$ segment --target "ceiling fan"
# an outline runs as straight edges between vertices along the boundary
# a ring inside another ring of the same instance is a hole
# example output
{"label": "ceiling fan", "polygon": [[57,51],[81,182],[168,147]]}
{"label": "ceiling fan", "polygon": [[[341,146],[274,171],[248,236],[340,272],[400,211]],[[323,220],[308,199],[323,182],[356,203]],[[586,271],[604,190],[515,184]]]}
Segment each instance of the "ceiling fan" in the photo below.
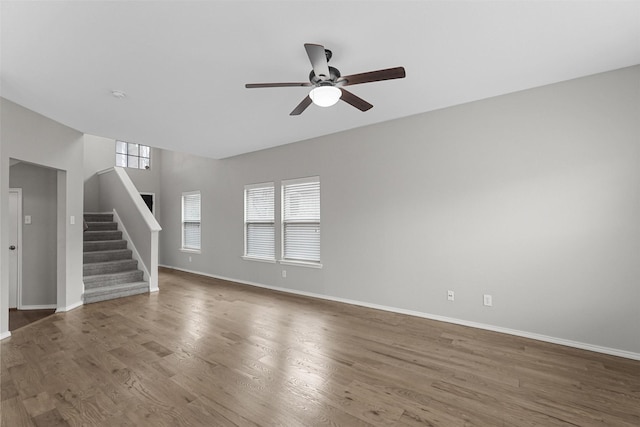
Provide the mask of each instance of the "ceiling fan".
{"label": "ceiling fan", "polygon": [[345,76],[341,76],[339,70],[328,65],[333,53],[320,44],[304,44],[305,48],[313,68],[309,76],[309,82],[289,83],[257,83],[245,84],[246,88],[300,87],[313,87],[308,95],[293,110],[289,115],[299,115],[312,103],[324,107],[332,106],[340,100],[344,101],[362,111],[370,110],[373,105],[343,88],[347,86],[378,81],[402,78],[406,76],[404,67],[397,67],[367,72]]}

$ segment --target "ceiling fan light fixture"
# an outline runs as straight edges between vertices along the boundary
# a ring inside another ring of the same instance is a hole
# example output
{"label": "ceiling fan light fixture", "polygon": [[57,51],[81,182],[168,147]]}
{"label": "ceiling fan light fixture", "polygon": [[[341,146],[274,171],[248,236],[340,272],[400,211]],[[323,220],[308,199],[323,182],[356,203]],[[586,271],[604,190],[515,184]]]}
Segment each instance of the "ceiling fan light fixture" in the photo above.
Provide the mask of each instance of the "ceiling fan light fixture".
{"label": "ceiling fan light fixture", "polygon": [[342,95],[342,91],[338,88],[334,86],[319,86],[314,88],[310,91],[309,96],[313,102],[315,104],[321,107],[327,107],[335,105],[339,100]]}
{"label": "ceiling fan light fixture", "polygon": [[305,43],[305,48],[313,69],[309,74],[309,82],[255,83],[245,84],[246,88],[300,87],[313,87],[310,91],[295,108],[291,111],[290,116],[298,116],[303,112],[313,103],[322,107],[329,107],[341,100],[363,112],[371,109],[374,106],[343,87],[352,85],[403,78],[406,76],[404,67],[396,67],[343,76],[336,68],[328,66],[328,62],[331,57],[331,51],[318,44]]}

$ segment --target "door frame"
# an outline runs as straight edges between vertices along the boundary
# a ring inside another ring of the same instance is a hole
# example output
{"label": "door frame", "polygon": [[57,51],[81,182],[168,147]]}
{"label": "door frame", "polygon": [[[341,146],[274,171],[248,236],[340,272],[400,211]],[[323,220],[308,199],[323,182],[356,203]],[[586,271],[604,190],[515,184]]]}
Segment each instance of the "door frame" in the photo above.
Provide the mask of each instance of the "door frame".
{"label": "door frame", "polygon": [[[22,228],[22,188],[10,188],[8,193],[16,193],[18,197],[17,204],[17,257],[16,286],[16,307],[18,310],[23,309],[22,300]],[[10,227],[14,225],[11,223]]]}

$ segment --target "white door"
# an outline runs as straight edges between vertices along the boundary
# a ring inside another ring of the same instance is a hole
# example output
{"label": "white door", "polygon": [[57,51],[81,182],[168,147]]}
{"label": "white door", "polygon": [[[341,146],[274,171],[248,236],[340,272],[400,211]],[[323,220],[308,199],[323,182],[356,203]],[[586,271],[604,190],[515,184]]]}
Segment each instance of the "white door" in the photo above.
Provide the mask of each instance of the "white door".
{"label": "white door", "polygon": [[9,251],[9,308],[16,308],[18,305],[18,289],[20,277],[20,262],[19,255],[21,252],[21,225],[22,189],[10,189],[9,196]]}

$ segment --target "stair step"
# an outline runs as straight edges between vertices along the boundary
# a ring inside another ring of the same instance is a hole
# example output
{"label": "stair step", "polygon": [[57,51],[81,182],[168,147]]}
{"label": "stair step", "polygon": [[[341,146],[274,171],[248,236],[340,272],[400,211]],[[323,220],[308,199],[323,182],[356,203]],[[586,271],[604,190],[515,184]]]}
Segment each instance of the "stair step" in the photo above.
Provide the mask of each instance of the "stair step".
{"label": "stair step", "polygon": [[116,240],[122,240],[122,232],[115,230],[108,230],[104,231],[84,231],[84,241],[95,241]]}
{"label": "stair step", "polygon": [[88,229],[85,231],[96,231],[113,230],[117,230],[118,224],[115,222],[88,222],[87,220]]}
{"label": "stair step", "polygon": [[104,251],[120,249],[127,249],[127,240],[107,240],[105,241],[84,241],[83,246],[83,252]]}
{"label": "stair step", "polygon": [[85,252],[83,256],[83,263],[87,264],[120,260],[128,259],[132,259],[132,251],[128,249],[117,249],[113,250],[109,250],[95,251]]}
{"label": "stair step", "polygon": [[113,222],[113,214],[109,213],[85,213],[84,216],[84,221],[89,222]]}
{"label": "stair step", "polygon": [[132,258],[132,250],[127,249],[128,242],[122,239],[122,231],[118,231],[118,224],[113,221],[113,213],[84,213],[84,220],[88,226],[83,235],[83,279],[85,290],[83,298],[85,304],[114,299],[149,292],[149,283],[144,281],[144,273],[138,269],[138,262]]}
{"label": "stair step", "polygon": [[83,277],[98,275],[101,275],[122,272],[133,271],[137,270],[138,260],[128,259],[124,260],[120,260],[104,262],[100,262],[83,264]]}
{"label": "stair step", "polygon": [[134,271],[129,271],[106,274],[84,276],[83,278],[85,290],[120,284],[143,281],[143,272],[140,270],[132,270]]}
{"label": "stair step", "polygon": [[84,303],[86,304],[135,295],[149,292],[149,286],[147,282],[141,281],[139,282],[134,282],[121,284],[117,284],[98,288],[89,289],[85,290],[83,297]]}

